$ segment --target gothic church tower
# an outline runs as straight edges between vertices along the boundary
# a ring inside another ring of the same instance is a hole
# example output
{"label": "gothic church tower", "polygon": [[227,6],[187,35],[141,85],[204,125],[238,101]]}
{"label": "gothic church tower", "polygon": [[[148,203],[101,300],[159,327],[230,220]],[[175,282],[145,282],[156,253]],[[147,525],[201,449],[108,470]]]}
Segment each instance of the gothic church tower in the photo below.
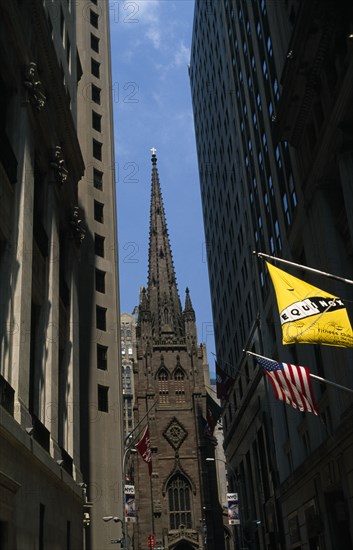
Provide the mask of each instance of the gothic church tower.
{"label": "gothic church tower", "polygon": [[149,477],[147,465],[138,457],[135,474],[137,520],[134,531],[134,550],[143,550],[147,549],[147,536],[155,535],[155,549],[173,550],[224,549],[221,511],[218,505],[216,478],[213,464],[205,461],[207,456],[214,456],[214,449],[205,436],[201,418],[206,416],[206,404],[205,373],[208,368],[205,348],[197,343],[196,319],[189,292],[187,288],[184,311],[179,297],[157,167],[156,151],[152,148],[152,182],[150,220],[148,280],[147,288],[141,292],[137,330],[137,362],[134,369],[135,391],[135,426],[149,410],[148,418],[152,455],[152,473]]}

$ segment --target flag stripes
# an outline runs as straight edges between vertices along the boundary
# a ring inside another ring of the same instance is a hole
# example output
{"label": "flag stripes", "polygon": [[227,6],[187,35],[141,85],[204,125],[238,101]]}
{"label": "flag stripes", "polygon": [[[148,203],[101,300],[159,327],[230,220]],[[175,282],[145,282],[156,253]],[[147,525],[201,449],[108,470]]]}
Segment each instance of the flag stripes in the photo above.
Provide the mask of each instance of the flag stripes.
{"label": "flag stripes", "polygon": [[267,359],[257,357],[257,361],[270,381],[274,390],[276,399],[283,401],[294,408],[303,411],[311,412],[316,415],[318,415],[310,381],[310,372],[306,367],[293,365],[288,363],[281,363]]}

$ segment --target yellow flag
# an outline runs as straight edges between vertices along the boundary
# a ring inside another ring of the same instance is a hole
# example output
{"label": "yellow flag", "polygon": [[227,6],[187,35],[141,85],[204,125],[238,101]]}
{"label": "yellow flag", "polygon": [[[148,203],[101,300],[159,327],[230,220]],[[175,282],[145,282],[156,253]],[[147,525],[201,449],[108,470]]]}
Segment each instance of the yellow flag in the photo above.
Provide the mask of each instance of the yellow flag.
{"label": "yellow flag", "polygon": [[341,299],[307,283],[293,276],[266,262],[275,290],[282,328],[282,344],[304,343],[321,344],[344,347],[353,347],[353,333],[346,309]]}

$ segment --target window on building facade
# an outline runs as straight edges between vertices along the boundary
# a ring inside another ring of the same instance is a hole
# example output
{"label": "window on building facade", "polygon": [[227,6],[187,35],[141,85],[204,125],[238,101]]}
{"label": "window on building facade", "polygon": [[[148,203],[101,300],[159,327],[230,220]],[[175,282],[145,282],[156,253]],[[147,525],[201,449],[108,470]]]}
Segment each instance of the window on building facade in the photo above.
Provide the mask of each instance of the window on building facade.
{"label": "window on building facade", "polygon": [[275,97],[278,102],[280,97],[279,91],[279,87],[277,78],[276,78],[273,83],[273,88]]}
{"label": "window on building facade", "polygon": [[66,53],[66,57],[69,70],[71,73],[71,45],[68,33],[66,33],[66,41],[65,45]]}
{"label": "window on building facade", "polygon": [[98,410],[103,412],[107,412],[109,411],[108,400],[108,395],[109,387],[98,385]]}
{"label": "window on building facade", "polygon": [[282,248],[280,233],[279,223],[277,219],[275,222],[275,233],[277,242],[278,250],[280,251]]}
{"label": "window on building facade", "polygon": [[291,198],[292,204],[292,208],[295,209],[297,205],[297,199],[295,190],[294,185],[294,181],[292,173],[290,173],[288,180],[288,184]]}
{"label": "window on building facade", "polygon": [[261,26],[260,21],[258,21],[257,26],[257,33],[260,40],[262,37]]}
{"label": "window on building facade", "polygon": [[94,139],[92,141],[92,150],[94,158],[95,158],[98,160],[102,160],[102,143]]}
{"label": "window on building facade", "polygon": [[[125,389],[130,392],[131,390],[131,369],[128,365],[124,370],[124,379]],[[129,409],[131,410],[131,402],[130,405]],[[129,416],[131,416],[130,414]]]}
{"label": "window on building facade", "polygon": [[90,23],[93,27],[98,28],[98,21],[99,17],[97,13],[96,13],[92,10],[90,10]]}
{"label": "window on building facade", "polygon": [[180,529],[182,525],[186,529],[192,528],[191,497],[192,493],[190,485],[184,476],[178,474],[169,481],[167,492],[168,494],[169,518],[169,525],[172,530]]}
{"label": "window on building facade", "polygon": [[97,131],[100,132],[101,132],[101,122],[102,116],[92,110],[92,128]]}
{"label": "window on building facade", "polygon": [[94,168],[93,169],[93,184],[95,188],[99,190],[103,190],[103,172],[100,171]]}
{"label": "window on building facade", "polygon": [[269,193],[265,192],[264,197],[264,202],[266,209],[267,213],[269,213],[269,201],[268,194]]}
{"label": "window on building facade", "polygon": [[102,223],[104,222],[104,204],[94,200],[94,218],[97,222]]}
{"label": "window on building facade", "polygon": [[101,102],[101,89],[93,84],[91,84],[91,97],[92,101],[98,104],[102,103]]}
{"label": "window on building facade", "polygon": [[96,328],[103,331],[106,331],[106,315],[107,309],[100,306],[96,305]]}
{"label": "window on building facade", "polygon": [[282,197],[283,206],[285,217],[286,222],[288,226],[291,224],[291,218],[289,209],[289,205],[286,192],[284,193]]}
{"label": "window on building facade", "polygon": [[91,35],[90,39],[91,45],[91,49],[97,53],[99,53],[99,38],[92,34]]}
{"label": "window on building facade", "polygon": [[103,271],[96,268],[95,271],[95,287],[96,291],[103,293],[105,293],[105,277],[106,273]]}
{"label": "window on building facade", "polygon": [[101,257],[104,257],[104,245],[105,237],[101,236],[102,235],[95,234],[95,254]]}
{"label": "window on building facade", "polygon": [[270,36],[268,36],[267,43],[267,50],[270,57],[272,57],[273,53],[272,46],[272,44]]}
{"label": "window on building facade", "polygon": [[176,401],[178,403],[185,402],[185,387],[184,383],[185,375],[182,369],[181,368],[177,368],[174,373],[173,378],[174,378]]}
{"label": "window on building facade", "polygon": [[275,248],[274,239],[272,235],[270,237],[269,243],[270,241],[270,250],[272,254],[275,253]]}
{"label": "window on building facade", "polygon": [[62,41],[64,40],[64,36],[65,22],[64,14],[62,10],[62,8],[60,8],[60,34]]}
{"label": "window on building facade", "polygon": [[257,104],[260,111],[262,110],[261,99],[259,92],[257,95]]}
{"label": "window on building facade", "polygon": [[268,178],[268,184],[271,195],[272,196],[274,196],[274,190],[272,177],[271,174]]}
{"label": "window on building facade", "polygon": [[92,57],[91,60],[91,74],[97,78],[100,78],[100,63],[95,60]]}
{"label": "window on building facade", "polygon": [[108,348],[99,344],[97,344],[97,367],[101,370],[107,370],[107,362]]}
{"label": "window on building facade", "polygon": [[168,387],[169,381],[169,375],[167,370],[163,368],[161,368],[158,373],[158,382],[159,398],[159,402],[162,403],[168,403],[169,401],[169,385]]}

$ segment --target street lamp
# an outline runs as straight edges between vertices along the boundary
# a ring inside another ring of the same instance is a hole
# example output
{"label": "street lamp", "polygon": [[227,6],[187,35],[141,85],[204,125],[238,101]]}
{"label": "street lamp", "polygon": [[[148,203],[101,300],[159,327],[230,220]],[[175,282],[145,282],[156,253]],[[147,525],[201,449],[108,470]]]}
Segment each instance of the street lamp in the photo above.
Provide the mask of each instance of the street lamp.
{"label": "street lamp", "polygon": [[116,523],[121,523],[121,526],[122,538],[118,539],[111,539],[111,543],[113,544],[115,543],[117,544],[123,542],[124,548],[125,546],[125,540],[126,536],[125,535],[124,524],[122,520],[119,517],[115,516],[105,516],[102,518],[104,522],[108,522],[112,520]]}
{"label": "street lamp", "polygon": [[[133,446],[135,442],[134,439],[131,443],[126,446],[123,457],[122,481],[123,496],[124,510],[125,511],[125,493],[126,473],[127,461],[130,453],[137,453],[137,448],[136,450]],[[129,549],[130,545],[128,534],[124,532],[123,547]],[[126,529],[127,531],[127,527],[126,525]]]}

